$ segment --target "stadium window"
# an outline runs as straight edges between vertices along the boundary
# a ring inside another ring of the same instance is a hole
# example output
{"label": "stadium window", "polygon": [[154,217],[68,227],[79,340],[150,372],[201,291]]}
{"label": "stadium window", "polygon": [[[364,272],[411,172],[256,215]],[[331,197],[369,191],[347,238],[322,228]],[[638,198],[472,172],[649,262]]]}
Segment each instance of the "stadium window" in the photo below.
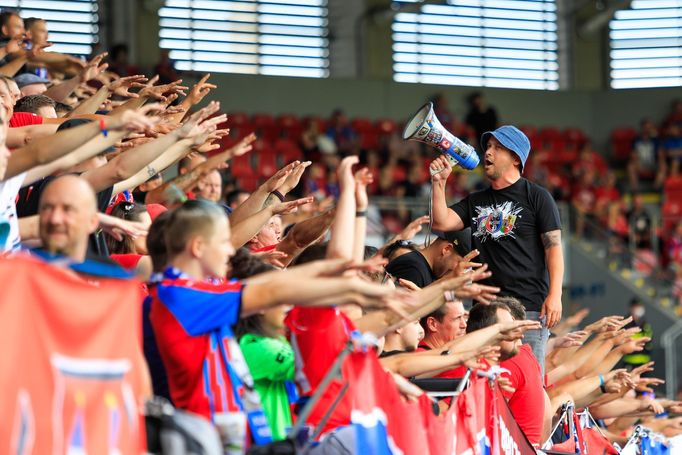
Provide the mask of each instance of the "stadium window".
{"label": "stadium window", "polygon": [[99,41],[98,36],[99,31],[98,22],[98,0],[0,0],[0,10],[11,9],[17,11],[23,19],[34,17],[46,20],[49,32],[48,40],[54,44],[46,50],[48,51],[87,56],[91,54],[93,45]]}
{"label": "stadium window", "polygon": [[411,3],[414,8],[421,0],[393,2],[406,11],[396,13],[392,28],[394,80],[400,82],[444,84],[472,86],[552,90],[559,89],[558,41],[556,7],[555,0],[448,0],[440,4],[422,4],[416,12],[406,12]]}
{"label": "stadium window", "polygon": [[160,48],[170,49],[170,55],[179,70],[255,74],[322,78],[329,75],[327,27],[327,0],[237,0],[231,1],[209,0],[167,0],[159,12],[160,22]]}
{"label": "stadium window", "polygon": [[617,11],[610,23],[610,41],[611,87],[615,89],[682,86],[682,0],[633,0],[629,9]]}

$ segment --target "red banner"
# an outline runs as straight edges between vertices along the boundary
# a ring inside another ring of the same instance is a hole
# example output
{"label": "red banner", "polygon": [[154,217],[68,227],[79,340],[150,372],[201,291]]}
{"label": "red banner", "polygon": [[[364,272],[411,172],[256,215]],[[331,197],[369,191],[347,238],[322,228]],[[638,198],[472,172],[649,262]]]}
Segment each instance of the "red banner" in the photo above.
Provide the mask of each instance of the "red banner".
{"label": "red banner", "polygon": [[379,446],[363,445],[357,447],[357,453],[369,454],[398,453],[393,447],[405,454],[496,454],[517,455],[536,454],[534,450],[514,420],[498,387],[491,388],[487,379],[474,377],[466,390],[458,396],[450,409],[438,416],[434,412],[434,402],[424,394],[416,401],[407,401],[399,392],[390,374],[384,372],[373,352],[353,352],[344,363],[344,376],[349,382],[348,392],[353,410],[351,420],[356,428],[358,444],[376,443],[383,435],[385,444]]}
{"label": "red banner", "polygon": [[3,350],[0,361],[0,454],[31,454],[104,453],[137,454],[143,452],[144,430],[140,414],[142,399],[150,391],[146,368],[141,348],[141,298],[139,284],[135,281],[101,278],[86,279],[69,270],[61,269],[29,256],[19,255],[0,259],[0,276],[3,282],[0,297],[0,344]]}

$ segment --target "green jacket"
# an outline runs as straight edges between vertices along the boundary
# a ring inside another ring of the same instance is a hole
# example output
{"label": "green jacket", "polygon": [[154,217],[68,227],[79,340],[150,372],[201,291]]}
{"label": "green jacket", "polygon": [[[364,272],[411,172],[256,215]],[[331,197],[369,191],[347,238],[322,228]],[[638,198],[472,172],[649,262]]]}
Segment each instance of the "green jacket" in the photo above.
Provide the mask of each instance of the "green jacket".
{"label": "green jacket", "polygon": [[292,427],[292,420],[288,395],[286,390],[285,381],[294,381],[295,373],[295,359],[292,347],[284,338],[271,338],[249,333],[242,337],[239,344],[254,381],[255,389],[259,394],[265,415],[272,432],[273,440],[280,440],[286,438],[288,429]]}

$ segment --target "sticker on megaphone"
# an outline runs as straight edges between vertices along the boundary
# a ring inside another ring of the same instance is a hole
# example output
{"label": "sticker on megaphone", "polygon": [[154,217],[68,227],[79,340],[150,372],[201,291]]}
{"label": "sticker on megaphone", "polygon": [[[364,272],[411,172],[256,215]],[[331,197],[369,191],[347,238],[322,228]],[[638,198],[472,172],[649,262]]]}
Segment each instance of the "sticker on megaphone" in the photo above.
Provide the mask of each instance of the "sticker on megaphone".
{"label": "sticker on megaphone", "polygon": [[420,108],[408,123],[405,128],[403,134],[403,139],[418,141],[433,146],[442,152],[448,159],[453,166],[458,165],[467,170],[471,170],[477,167],[479,163],[479,158],[474,148],[460,140],[442,126],[435,114],[433,110],[433,104],[430,102]]}

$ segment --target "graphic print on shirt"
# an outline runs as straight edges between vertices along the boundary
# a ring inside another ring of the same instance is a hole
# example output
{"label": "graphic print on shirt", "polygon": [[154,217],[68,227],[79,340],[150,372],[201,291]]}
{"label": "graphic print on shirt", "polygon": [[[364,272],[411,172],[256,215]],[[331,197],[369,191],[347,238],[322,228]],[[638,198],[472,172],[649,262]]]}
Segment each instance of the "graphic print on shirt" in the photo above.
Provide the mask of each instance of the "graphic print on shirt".
{"label": "graphic print on shirt", "polygon": [[514,229],[517,219],[521,217],[520,213],[523,209],[520,205],[512,201],[508,201],[504,203],[481,207],[475,207],[476,215],[472,220],[473,235],[478,238],[484,243],[489,237],[496,241],[501,238],[509,236],[515,238],[514,233]]}

